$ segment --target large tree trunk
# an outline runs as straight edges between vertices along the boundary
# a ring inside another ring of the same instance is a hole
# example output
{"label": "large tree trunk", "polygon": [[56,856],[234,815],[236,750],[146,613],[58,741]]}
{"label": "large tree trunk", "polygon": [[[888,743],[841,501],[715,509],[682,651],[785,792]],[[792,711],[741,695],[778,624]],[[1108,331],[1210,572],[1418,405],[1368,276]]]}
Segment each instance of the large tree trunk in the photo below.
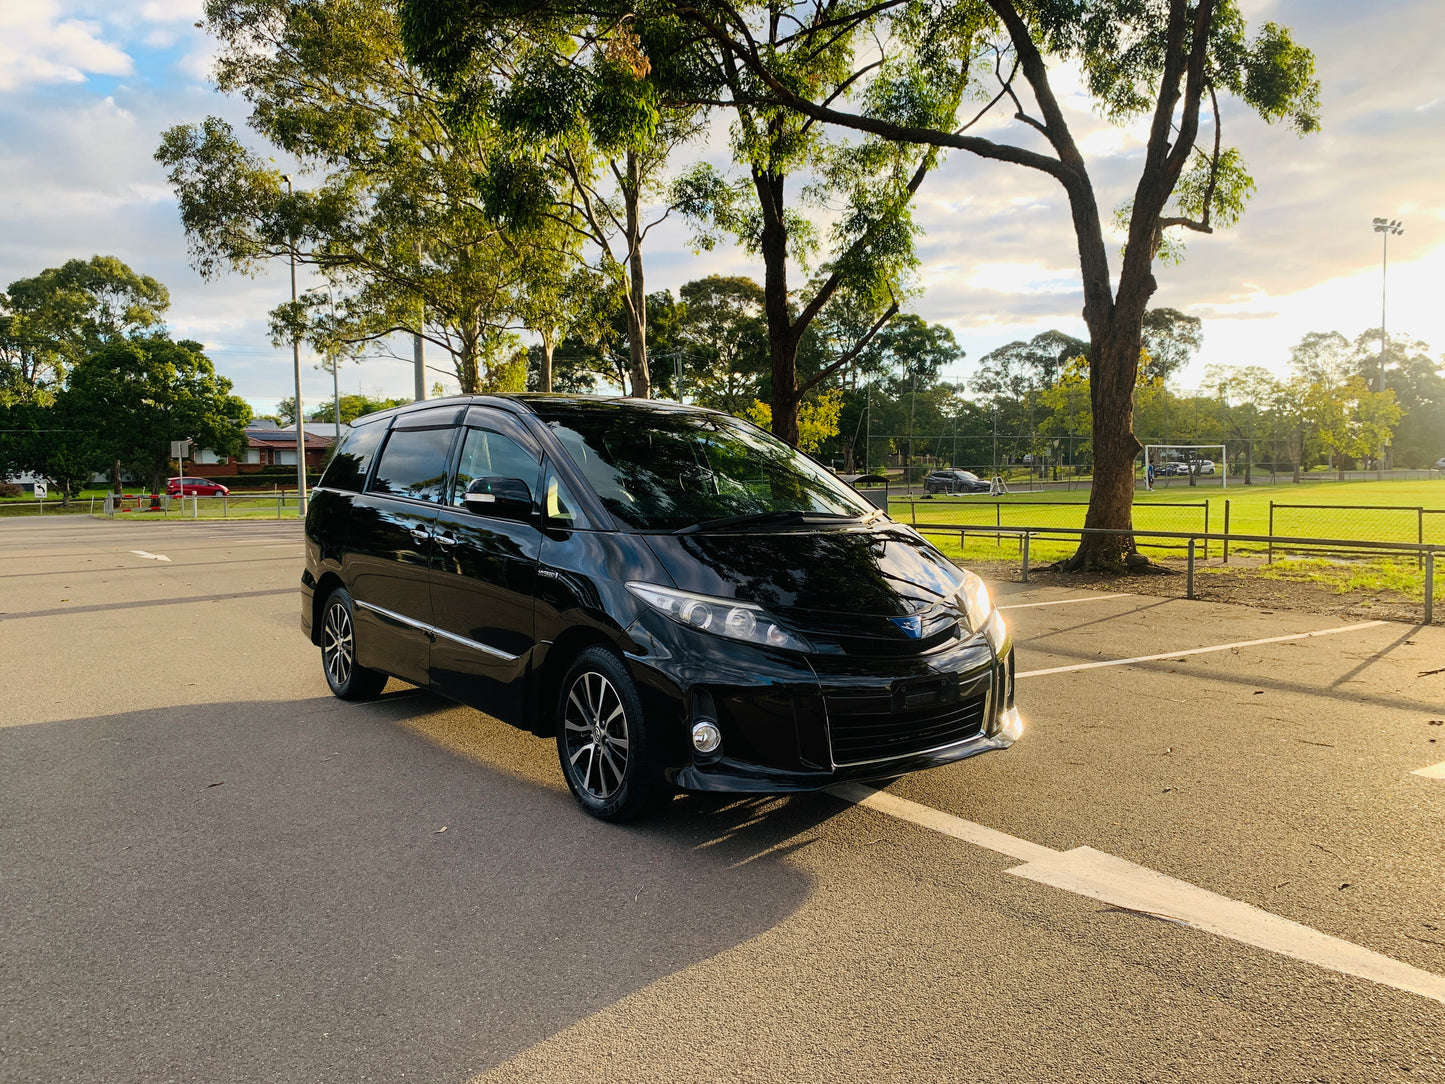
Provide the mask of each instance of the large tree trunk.
{"label": "large tree trunk", "polygon": [[[1085,527],[1123,532],[1131,532],[1135,458],[1142,448],[1132,429],[1135,384],[1137,380],[1144,310],[1156,287],[1148,259],[1140,259],[1136,250],[1127,254],[1116,296],[1110,289],[1108,261],[1092,189],[1085,183],[1076,183],[1070,190],[1072,212],[1079,249],[1085,303],[1083,313],[1091,335],[1090,380],[1094,474]],[[1127,555],[1137,552],[1132,534],[1082,535],[1077,552],[1063,564],[1069,570],[1120,570]]]}
{"label": "large tree trunk", "polygon": [[539,390],[545,393],[551,393],[553,389],[553,356],[556,344],[551,333],[544,333],[541,340],[542,356],[539,377]]}
{"label": "large tree trunk", "polygon": [[472,334],[462,336],[460,352],[454,354],[454,365],[462,394],[473,395],[481,393],[481,385],[477,347],[480,336],[480,328],[473,330]]}
{"label": "large tree trunk", "polygon": [[796,447],[799,437],[798,415],[801,398],[797,393],[797,361],[798,335],[789,310],[787,273],[788,235],[783,209],[785,178],[782,174],[755,168],[753,176],[763,223],[760,240],[760,251],[764,264],[764,307],[768,329],[770,358],[772,429],[774,435]]}
{"label": "large tree trunk", "polygon": [[624,195],[628,251],[627,276],[627,311],[630,358],[631,396],[638,398],[651,398],[651,385],[646,340],[646,298],[641,246],[641,183],[637,153],[629,151],[627,155],[627,183],[624,187]]}
{"label": "large tree trunk", "polygon": [[[1109,336],[1093,350],[1091,391],[1093,422],[1094,476],[1085,523],[1087,528],[1127,531],[1132,529],[1132,508],[1135,487],[1134,462],[1141,447],[1132,430],[1134,376],[1137,370],[1138,334],[1130,335],[1126,333]],[[1070,569],[1120,569],[1126,556],[1135,551],[1134,539],[1128,534],[1090,535],[1083,536],[1078,550],[1064,565]]]}

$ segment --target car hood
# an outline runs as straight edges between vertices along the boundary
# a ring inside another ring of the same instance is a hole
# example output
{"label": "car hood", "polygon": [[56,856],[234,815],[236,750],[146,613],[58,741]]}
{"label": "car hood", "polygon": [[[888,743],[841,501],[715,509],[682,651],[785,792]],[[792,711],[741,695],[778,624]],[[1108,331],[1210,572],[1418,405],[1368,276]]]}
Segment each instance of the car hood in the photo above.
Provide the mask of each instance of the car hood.
{"label": "car hood", "polygon": [[953,608],[953,599],[961,583],[961,572],[910,528],[886,520],[867,525],[646,536],[649,544],[680,589],[756,603],[783,617],[791,615],[802,625],[815,627],[825,615],[893,618]]}

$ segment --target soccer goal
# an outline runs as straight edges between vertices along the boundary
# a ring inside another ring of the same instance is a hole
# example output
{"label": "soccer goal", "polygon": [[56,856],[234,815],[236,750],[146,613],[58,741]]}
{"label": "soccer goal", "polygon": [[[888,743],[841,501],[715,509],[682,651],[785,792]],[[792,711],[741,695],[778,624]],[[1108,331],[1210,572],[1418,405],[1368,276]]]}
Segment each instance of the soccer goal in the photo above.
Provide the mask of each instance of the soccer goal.
{"label": "soccer goal", "polygon": [[[1173,477],[1188,478],[1192,475],[1197,483],[1206,479],[1213,481],[1217,478],[1223,487],[1227,488],[1227,465],[1225,445],[1201,444],[1197,445],[1151,444],[1144,447],[1143,471],[1146,481],[1152,486]],[[1152,481],[1149,469],[1153,466]]]}

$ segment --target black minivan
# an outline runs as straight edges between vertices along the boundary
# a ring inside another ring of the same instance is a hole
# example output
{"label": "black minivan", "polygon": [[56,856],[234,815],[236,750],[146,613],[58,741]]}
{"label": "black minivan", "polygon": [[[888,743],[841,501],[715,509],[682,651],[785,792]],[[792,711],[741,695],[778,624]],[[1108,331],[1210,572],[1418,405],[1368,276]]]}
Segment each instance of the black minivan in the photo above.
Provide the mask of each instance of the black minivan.
{"label": "black minivan", "polygon": [[586,811],[609,820],[636,815],[673,789],[776,793],[821,788],[841,780],[886,778],[1009,746],[1022,732],[1014,697],[1012,639],[980,578],[955,566],[910,528],[894,522],[816,462],[748,422],[714,411],[658,401],[576,396],[469,396],[419,403],[357,419],[320,480],[308,512],[301,625],[320,652],[331,691],[345,700],[375,697],[391,676],[423,686],[556,742],[565,779]]}

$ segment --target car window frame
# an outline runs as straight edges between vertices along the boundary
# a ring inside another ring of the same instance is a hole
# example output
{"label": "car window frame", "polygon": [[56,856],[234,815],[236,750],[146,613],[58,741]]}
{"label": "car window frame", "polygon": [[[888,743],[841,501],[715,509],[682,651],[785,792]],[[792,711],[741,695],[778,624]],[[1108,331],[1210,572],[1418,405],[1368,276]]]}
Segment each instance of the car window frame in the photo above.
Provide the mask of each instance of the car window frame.
{"label": "car window frame", "polygon": [[455,504],[449,499],[455,490],[460,469],[460,463],[468,434],[473,431],[487,432],[511,441],[533,459],[533,477],[525,480],[532,495],[532,518],[543,515],[545,511],[539,500],[542,480],[542,455],[531,435],[517,425],[512,433],[502,431],[504,427],[492,423],[495,417],[506,417],[496,410],[489,415],[473,414],[479,408],[472,408],[456,425],[458,432],[454,440],[450,455],[447,488],[448,499],[439,507],[468,513],[484,519],[517,522],[516,518],[488,513],[463,503]]}
{"label": "car window frame", "polygon": [[[400,432],[422,432],[438,430],[450,430],[451,440],[445,455],[444,494],[450,494],[458,448],[458,433],[461,427],[454,421],[430,425],[415,425],[397,426],[394,418],[370,464],[362,493],[366,497],[400,500],[437,510],[452,507],[447,501],[435,502],[404,494],[378,491],[372,488],[379,465],[394,436]],[[439,419],[443,412],[437,411]]]}
{"label": "car window frame", "polygon": [[[390,435],[392,419],[384,418],[376,421],[367,421],[355,420],[349,424],[348,431],[341,439],[340,444],[336,446],[338,451],[345,450],[347,443],[363,430],[375,426],[382,432],[376,446],[372,451],[367,461],[366,468],[361,475],[357,488],[334,487],[335,492],[359,495],[369,492],[369,485],[381,451]],[[318,483],[323,482],[335,455],[327,464]]]}

